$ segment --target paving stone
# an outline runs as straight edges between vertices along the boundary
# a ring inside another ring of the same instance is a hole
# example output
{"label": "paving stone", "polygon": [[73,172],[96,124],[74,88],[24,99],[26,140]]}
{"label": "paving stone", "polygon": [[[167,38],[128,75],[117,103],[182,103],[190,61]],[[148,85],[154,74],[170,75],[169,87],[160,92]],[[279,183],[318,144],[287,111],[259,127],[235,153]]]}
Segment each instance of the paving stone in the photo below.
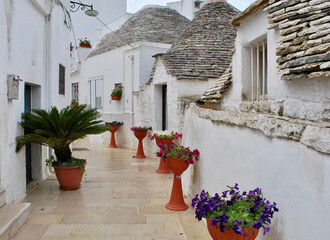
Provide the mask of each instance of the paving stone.
{"label": "paving stone", "polygon": [[[59,190],[57,180],[51,179],[46,180],[30,193],[24,201],[33,203],[34,209],[29,217],[28,221],[17,235],[15,240],[91,240],[178,240],[188,240],[195,239],[210,240],[206,226],[194,219],[194,211],[190,208],[183,212],[176,212],[166,209],[165,205],[169,200],[173,178],[169,176],[165,176],[154,173],[158,166],[158,162],[151,158],[144,160],[144,164],[150,166],[149,170],[139,172],[139,165],[130,165],[129,162],[136,163],[136,160],[131,158],[135,151],[124,149],[117,149],[116,153],[121,154],[109,159],[109,155],[112,151],[104,145],[89,143],[84,139],[75,143],[77,147],[86,147],[91,150],[87,152],[74,152],[75,157],[87,158],[88,163],[87,174],[80,189],[72,191],[65,191]],[[117,170],[108,169],[109,161],[115,166]],[[111,181],[125,175],[130,177],[120,178],[114,185]],[[101,181],[106,175],[105,182]],[[148,198],[162,196],[162,198]],[[188,220],[188,224],[182,223]],[[101,176],[96,173],[102,172]],[[199,229],[194,231],[190,228]],[[93,182],[95,178],[97,183]]]}

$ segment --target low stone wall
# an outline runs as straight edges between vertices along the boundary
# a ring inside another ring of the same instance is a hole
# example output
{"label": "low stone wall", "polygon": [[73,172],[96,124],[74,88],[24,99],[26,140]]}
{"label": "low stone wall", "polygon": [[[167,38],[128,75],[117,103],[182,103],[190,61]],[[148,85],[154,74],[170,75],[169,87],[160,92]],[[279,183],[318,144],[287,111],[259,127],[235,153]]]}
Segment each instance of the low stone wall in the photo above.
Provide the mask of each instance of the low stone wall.
{"label": "low stone wall", "polygon": [[270,114],[264,114],[247,112],[231,111],[216,111],[197,107],[194,103],[189,107],[195,114],[201,118],[210,120],[215,123],[220,124],[225,124],[233,126],[245,127],[260,131],[266,136],[274,138],[283,138],[297,141],[304,145],[322,153],[330,154],[330,126],[326,124],[317,123],[288,118],[286,117],[277,116]]}
{"label": "low stone wall", "polygon": [[[319,126],[306,125],[302,122],[296,122],[283,118],[277,118],[259,114],[216,111],[201,109],[193,105],[186,111],[183,134],[183,145],[200,151],[200,161],[190,167],[182,176],[184,193],[191,199],[204,188],[212,194],[219,193],[225,190],[227,185],[233,186],[237,181],[242,191],[262,187],[264,197],[277,203],[280,211],[274,215],[271,226],[271,231],[264,236],[261,232],[256,240],[278,240],[297,239],[301,240],[318,239],[324,239],[328,234],[327,226],[328,214],[330,210],[330,194],[328,190],[330,183],[330,156],[320,151],[326,152],[330,145],[314,144],[318,141],[322,141],[326,144],[330,131]],[[319,140],[315,141],[312,138],[311,131],[324,132],[318,135]],[[309,145],[304,140],[308,139]],[[316,146],[321,149],[316,151]],[[317,219],[311,221],[305,219]],[[311,229],[318,229],[312,232]],[[187,204],[192,204],[187,200]]]}

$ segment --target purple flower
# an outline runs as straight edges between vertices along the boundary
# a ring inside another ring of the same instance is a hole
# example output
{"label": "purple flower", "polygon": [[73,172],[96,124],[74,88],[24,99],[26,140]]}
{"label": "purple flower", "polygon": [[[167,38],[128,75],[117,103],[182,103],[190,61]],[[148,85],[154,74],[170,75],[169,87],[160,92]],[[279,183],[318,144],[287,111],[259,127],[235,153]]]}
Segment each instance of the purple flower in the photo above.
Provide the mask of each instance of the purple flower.
{"label": "purple flower", "polygon": [[270,229],[269,227],[265,227],[263,228],[264,230],[263,236],[264,235],[271,230]]}
{"label": "purple flower", "polygon": [[219,224],[220,229],[223,233],[227,229],[232,229],[237,234],[243,235],[242,229],[253,226],[251,228],[257,229],[264,228],[264,235],[270,230],[268,226],[271,222],[274,212],[278,211],[275,201],[272,205],[268,200],[261,197],[262,193],[260,187],[247,192],[245,191],[240,195],[238,184],[233,187],[228,186],[229,190],[223,191],[221,197],[217,192],[214,196],[210,196],[209,193],[204,190],[192,200],[192,205],[195,209],[196,218],[200,220],[203,218],[207,218],[211,219],[213,225]]}

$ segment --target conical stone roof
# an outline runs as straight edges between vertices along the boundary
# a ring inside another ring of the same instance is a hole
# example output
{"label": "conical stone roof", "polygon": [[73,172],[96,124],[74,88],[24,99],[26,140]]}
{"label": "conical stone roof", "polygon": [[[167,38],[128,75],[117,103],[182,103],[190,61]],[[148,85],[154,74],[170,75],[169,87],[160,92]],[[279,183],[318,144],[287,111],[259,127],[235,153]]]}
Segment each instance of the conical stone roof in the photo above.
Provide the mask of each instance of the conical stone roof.
{"label": "conical stone roof", "polygon": [[232,55],[232,49],[234,45],[234,41],[236,34],[236,30],[231,23],[232,19],[239,11],[227,3],[223,2],[213,2],[205,5],[202,9],[197,12],[195,17],[187,27],[185,31],[180,37],[165,54],[161,55],[161,57],[169,74],[170,74],[178,79],[187,79],[206,80],[214,78],[218,78],[224,73],[231,63]]}
{"label": "conical stone roof", "polygon": [[176,39],[180,36],[190,21],[175,10],[169,8],[167,7],[154,6],[150,7],[145,7],[132,16],[121,28],[114,32],[105,35],[96,46],[94,50],[90,53],[89,58],[117,48],[124,46],[128,44],[140,41],[153,42],[158,43],[173,44]]}

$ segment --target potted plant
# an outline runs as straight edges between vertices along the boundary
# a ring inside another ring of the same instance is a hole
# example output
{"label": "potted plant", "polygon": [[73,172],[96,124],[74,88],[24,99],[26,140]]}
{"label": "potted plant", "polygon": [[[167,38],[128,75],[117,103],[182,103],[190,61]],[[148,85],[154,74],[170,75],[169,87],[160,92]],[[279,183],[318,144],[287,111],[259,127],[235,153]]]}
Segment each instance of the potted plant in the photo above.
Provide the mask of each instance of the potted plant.
{"label": "potted plant", "polygon": [[123,89],[123,87],[122,86],[118,86],[118,88],[114,89],[113,90],[111,94],[112,101],[113,100],[120,100],[122,95]]}
{"label": "potted plant", "polygon": [[134,126],[130,128],[134,133],[134,134],[139,141],[137,152],[137,155],[136,153],[135,158],[146,158],[145,154],[144,156],[143,143],[143,139],[146,137],[148,129],[149,130],[153,130],[151,129],[153,128],[144,126],[145,127],[138,126]]}
{"label": "potted plant", "polygon": [[[163,131],[157,131],[151,136],[148,137],[152,140],[155,139],[156,141],[157,146],[160,147],[160,144],[168,144],[172,142],[173,142],[174,139],[182,138],[182,134],[179,134],[179,133],[167,130]],[[164,160],[161,157],[158,169],[157,168],[156,172],[162,174],[166,174],[170,173],[170,171],[167,167]]]}
{"label": "potted plant", "polygon": [[104,123],[108,126],[110,133],[111,131],[111,138],[110,143],[108,147],[111,148],[117,148],[116,142],[115,139],[115,133],[118,129],[121,126],[125,124],[122,122],[113,121],[111,122],[106,122]]}
{"label": "potted plant", "polygon": [[70,104],[70,108],[72,108],[72,107],[77,105],[79,103],[77,101],[73,99]]}
{"label": "potted plant", "polygon": [[108,127],[103,124],[101,120],[98,120],[100,113],[95,109],[90,109],[85,105],[77,105],[71,108],[67,107],[59,111],[56,107],[52,107],[50,111],[34,109],[31,111],[34,113],[22,113],[22,121],[20,124],[25,130],[25,135],[16,138],[16,153],[25,145],[31,143],[35,143],[47,146],[54,150],[56,158],[51,157],[48,161],[55,168],[55,172],[60,184],[61,189],[75,189],[79,188],[86,162],[84,159],[79,159],[72,157],[72,153],[70,148],[70,144],[77,139],[83,138],[89,134],[99,134],[108,130]]}
{"label": "potted plant", "polygon": [[196,218],[199,220],[206,218],[208,230],[214,240],[228,240],[232,239],[243,240],[254,240],[257,236],[259,230],[262,226],[265,235],[270,229],[268,226],[271,222],[274,212],[279,212],[275,202],[272,204],[262,196],[261,188],[257,188],[248,192],[243,192],[241,195],[237,182],[234,187],[230,187],[220,195],[216,193],[212,198],[207,191],[202,190],[201,194],[192,199],[192,205],[195,209]]}
{"label": "potted plant", "polygon": [[167,167],[173,172],[174,176],[173,184],[172,189],[170,200],[165,207],[171,210],[178,211],[186,210],[188,207],[185,203],[183,198],[181,178],[181,174],[189,167],[189,164],[193,164],[199,160],[199,152],[197,149],[193,150],[190,150],[189,147],[180,146],[173,143],[168,144],[160,144],[161,150],[157,152],[157,156],[162,157],[166,163]]}
{"label": "potted plant", "polygon": [[91,45],[90,40],[86,39],[88,38],[86,36],[85,39],[79,39],[80,43],[80,47],[85,48],[91,48]]}

